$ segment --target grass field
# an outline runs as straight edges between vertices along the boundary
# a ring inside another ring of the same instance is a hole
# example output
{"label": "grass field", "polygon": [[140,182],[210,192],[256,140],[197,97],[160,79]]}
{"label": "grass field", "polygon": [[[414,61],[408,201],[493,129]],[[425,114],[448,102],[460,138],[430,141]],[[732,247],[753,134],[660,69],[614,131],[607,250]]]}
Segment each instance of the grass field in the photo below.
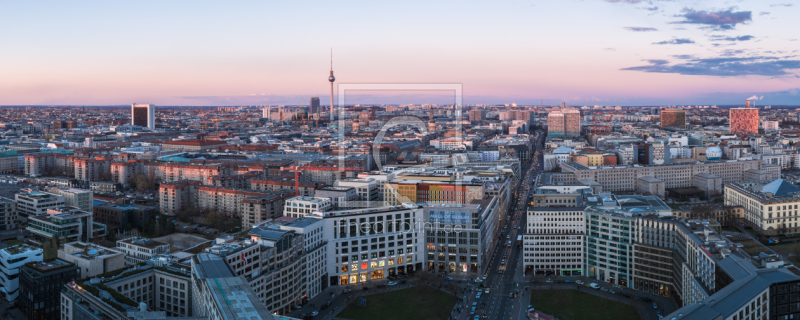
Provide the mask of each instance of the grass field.
{"label": "grass field", "polygon": [[10,239],[2,242],[8,245],[8,246],[12,246],[23,243],[23,242],[16,239]]}
{"label": "grass field", "polygon": [[410,288],[366,296],[366,307],[356,306],[353,302],[336,316],[355,320],[405,320],[409,319],[422,320],[442,320],[447,319],[457,300],[455,296],[424,286]]}
{"label": "grass field", "polygon": [[636,309],[632,306],[618,302],[609,300],[586,293],[574,290],[545,290],[543,291],[533,291],[531,299],[531,305],[545,313],[553,312],[569,320],[639,320],[640,318]]}

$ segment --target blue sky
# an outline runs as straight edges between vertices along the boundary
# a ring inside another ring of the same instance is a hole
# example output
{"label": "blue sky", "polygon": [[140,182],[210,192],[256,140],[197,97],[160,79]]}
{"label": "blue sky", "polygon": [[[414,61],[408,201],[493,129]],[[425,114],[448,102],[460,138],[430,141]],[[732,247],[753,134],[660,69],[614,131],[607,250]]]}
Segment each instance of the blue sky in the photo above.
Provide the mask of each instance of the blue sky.
{"label": "blue sky", "polygon": [[[121,105],[142,101],[162,105],[228,105],[305,104],[312,95],[328,102],[329,51],[333,47],[337,82],[358,83],[428,82],[463,83],[466,104],[483,103],[558,104],[561,100],[574,105],[649,105],[734,104],[754,95],[765,97],[758,104],[800,104],[800,34],[800,0],[710,1],[565,0],[561,1],[460,1],[346,2],[314,1],[292,2],[239,1],[230,4],[206,1],[70,2],[46,1],[0,2],[0,75],[0,105],[26,104]],[[448,103],[447,93],[436,96],[413,94],[380,96],[364,95],[347,98],[354,103]]]}

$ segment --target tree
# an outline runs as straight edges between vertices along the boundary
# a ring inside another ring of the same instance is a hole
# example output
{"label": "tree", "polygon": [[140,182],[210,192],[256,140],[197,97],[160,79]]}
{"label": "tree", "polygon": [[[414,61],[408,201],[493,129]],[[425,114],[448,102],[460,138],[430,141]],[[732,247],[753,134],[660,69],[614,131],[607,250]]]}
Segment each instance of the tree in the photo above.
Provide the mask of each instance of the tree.
{"label": "tree", "polygon": [[133,180],[137,190],[142,191],[150,190],[150,182],[148,178],[148,177],[143,174],[137,174]]}
{"label": "tree", "polygon": [[209,212],[207,216],[206,217],[206,221],[209,226],[216,226],[220,225],[223,220],[223,216],[215,210],[210,212]]}

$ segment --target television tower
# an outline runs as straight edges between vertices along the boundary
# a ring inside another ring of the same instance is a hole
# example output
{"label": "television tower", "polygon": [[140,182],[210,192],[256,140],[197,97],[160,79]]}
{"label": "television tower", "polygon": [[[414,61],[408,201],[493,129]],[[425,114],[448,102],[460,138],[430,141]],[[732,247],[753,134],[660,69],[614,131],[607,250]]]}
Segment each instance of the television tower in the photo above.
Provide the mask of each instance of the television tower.
{"label": "television tower", "polygon": [[331,50],[331,66],[330,75],[328,79],[331,84],[330,105],[330,118],[332,124],[334,120],[334,97],[333,93],[335,77],[334,78],[334,73],[332,69],[332,47]]}

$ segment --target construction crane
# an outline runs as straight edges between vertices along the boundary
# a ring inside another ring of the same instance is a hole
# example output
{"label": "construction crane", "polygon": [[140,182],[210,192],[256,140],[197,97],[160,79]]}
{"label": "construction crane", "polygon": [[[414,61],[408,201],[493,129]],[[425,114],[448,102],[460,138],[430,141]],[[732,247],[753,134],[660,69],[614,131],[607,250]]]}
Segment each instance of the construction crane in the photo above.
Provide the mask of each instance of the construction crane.
{"label": "construction crane", "polygon": [[295,192],[295,196],[299,196],[299,177],[300,167],[296,166],[292,166],[288,167],[281,167],[281,170],[293,170],[295,174],[294,180],[295,186],[294,184]]}

